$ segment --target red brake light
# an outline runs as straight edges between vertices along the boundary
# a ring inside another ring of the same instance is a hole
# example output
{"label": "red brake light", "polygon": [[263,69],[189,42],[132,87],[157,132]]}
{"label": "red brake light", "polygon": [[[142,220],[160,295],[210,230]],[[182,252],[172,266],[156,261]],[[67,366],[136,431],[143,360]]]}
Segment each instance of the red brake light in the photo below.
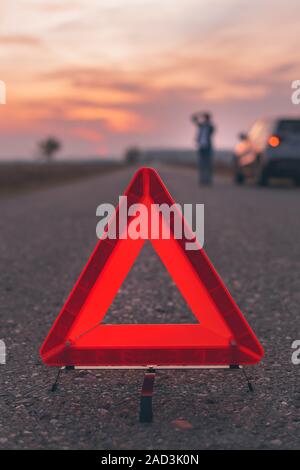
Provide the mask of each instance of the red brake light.
{"label": "red brake light", "polygon": [[269,137],[268,142],[271,147],[275,148],[279,146],[280,144],[280,138],[278,136],[274,135],[273,135]]}

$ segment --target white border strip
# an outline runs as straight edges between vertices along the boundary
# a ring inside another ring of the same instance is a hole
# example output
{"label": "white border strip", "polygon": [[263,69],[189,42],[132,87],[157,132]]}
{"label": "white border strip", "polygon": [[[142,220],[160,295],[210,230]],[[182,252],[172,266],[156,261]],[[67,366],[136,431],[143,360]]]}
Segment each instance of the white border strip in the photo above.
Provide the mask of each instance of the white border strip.
{"label": "white border strip", "polygon": [[[163,369],[229,369],[232,367],[227,365],[213,366],[162,366],[150,365],[148,366],[74,366],[74,370],[109,370],[113,369],[120,370],[125,370],[132,369],[141,370],[156,369],[154,370]],[[235,367],[240,369],[243,367],[239,365]]]}

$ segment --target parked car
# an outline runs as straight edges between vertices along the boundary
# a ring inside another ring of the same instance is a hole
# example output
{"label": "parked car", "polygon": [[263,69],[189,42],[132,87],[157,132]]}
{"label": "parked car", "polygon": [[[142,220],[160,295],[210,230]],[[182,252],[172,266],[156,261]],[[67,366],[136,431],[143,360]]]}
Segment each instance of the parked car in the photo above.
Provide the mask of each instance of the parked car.
{"label": "parked car", "polygon": [[238,136],[240,140],[235,149],[233,162],[234,166],[234,179],[237,184],[243,184],[246,178],[252,178],[260,185],[267,185],[270,177],[283,178],[290,178],[294,180],[297,185],[300,185],[300,119],[290,118],[280,118],[276,119],[261,119],[255,122],[248,133],[242,133]]}

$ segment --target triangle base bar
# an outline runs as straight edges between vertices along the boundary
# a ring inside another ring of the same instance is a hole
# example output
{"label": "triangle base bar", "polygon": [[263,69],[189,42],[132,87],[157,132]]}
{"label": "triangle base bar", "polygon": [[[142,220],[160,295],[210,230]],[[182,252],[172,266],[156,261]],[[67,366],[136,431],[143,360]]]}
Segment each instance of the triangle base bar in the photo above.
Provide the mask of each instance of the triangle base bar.
{"label": "triangle base bar", "polygon": [[44,360],[47,365],[54,366],[70,365],[79,366],[127,366],[132,367],[137,366],[146,367],[150,365],[156,366],[217,366],[233,364],[240,365],[248,365],[257,363],[257,357],[251,350],[232,344],[230,340],[221,336],[198,324],[128,325],[106,325],[100,324],[89,332],[78,338],[73,342],[51,352]]}
{"label": "triangle base bar", "polygon": [[[117,349],[105,350],[89,348],[83,349],[71,348],[67,348],[58,355],[54,355],[45,360],[46,364],[50,366],[62,366],[66,364],[77,366],[82,366],[91,367],[95,366],[111,368],[115,367],[120,368],[130,368],[137,367],[146,368],[150,366],[157,367],[164,367],[177,368],[205,366],[217,366],[240,365],[239,363],[232,360],[236,352],[225,348],[195,349],[187,349],[180,351],[177,349],[154,349],[150,350],[142,349]],[[257,363],[254,359],[251,360],[247,354],[238,350],[239,356],[244,355],[243,365],[249,365]]]}

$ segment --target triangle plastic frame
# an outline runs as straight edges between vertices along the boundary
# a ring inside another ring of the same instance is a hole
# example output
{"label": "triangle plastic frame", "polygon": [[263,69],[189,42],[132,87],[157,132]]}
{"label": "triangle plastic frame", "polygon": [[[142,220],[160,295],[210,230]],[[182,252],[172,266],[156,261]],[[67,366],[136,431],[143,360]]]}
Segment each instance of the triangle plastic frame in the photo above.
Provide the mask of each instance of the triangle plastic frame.
{"label": "triangle plastic frame", "polygon": [[[44,363],[51,366],[116,367],[178,367],[231,366],[255,364],[264,356],[262,347],[206,255],[204,249],[189,251],[185,249],[188,238],[175,239],[173,235],[174,219],[171,219],[171,239],[149,239],[199,323],[195,324],[157,324],[111,325],[102,323],[103,318],[145,243],[145,239],[111,239],[103,237],[98,243],[43,344],[40,352]],[[170,206],[175,203],[156,171],[149,168],[141,168],[134,176],[126,192],[128,205],[143,203],[150,209],[150,204],[166,204]],[[119,222],[120,208],[118,206],[109,224]],[[185,227],[187,234],[189,229],[182,215],[177,213]]]}

